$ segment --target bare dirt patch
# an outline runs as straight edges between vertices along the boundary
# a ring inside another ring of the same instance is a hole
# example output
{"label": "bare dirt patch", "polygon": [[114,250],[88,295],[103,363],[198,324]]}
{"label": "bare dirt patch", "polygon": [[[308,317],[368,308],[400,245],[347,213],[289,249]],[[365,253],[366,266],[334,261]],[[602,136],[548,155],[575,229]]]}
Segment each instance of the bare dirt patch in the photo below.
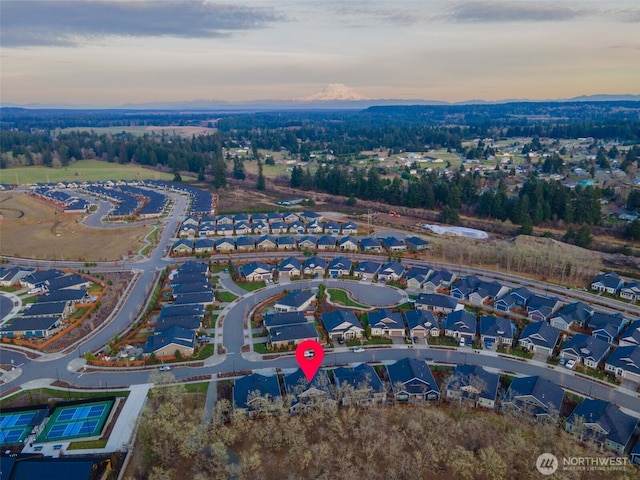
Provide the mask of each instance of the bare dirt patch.
{"label": "bare dirt patch", "polygon": [[[5,255],[50,260],[110,261],[120,259],[124,256],[137,251],[144,246],[142,239],[153,227],[144,225],[119,228],[106,228],[102,229],[88,228],[81,224],[82,214],[66,214],[51,204],[26,194],[4,193],[0,196],[0,211],[5,216],[1,223],[0,244],[0,254]],[[20,216],[15,212],[23,212]]]}

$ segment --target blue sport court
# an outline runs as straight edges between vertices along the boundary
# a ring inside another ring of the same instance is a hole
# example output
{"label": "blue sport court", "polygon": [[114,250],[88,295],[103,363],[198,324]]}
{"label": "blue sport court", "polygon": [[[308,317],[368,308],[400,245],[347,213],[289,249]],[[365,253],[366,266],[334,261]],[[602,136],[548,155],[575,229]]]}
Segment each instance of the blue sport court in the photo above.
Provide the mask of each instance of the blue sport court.
{"label": "blue sport court", "polygon": [[78,438],[99,436],[108,417],[114,402],[110,401],[96,402],[88,404],[56,408],[53,413],[45,429],[38,438],[38,442],[44,442]]}
{"label": "blue sport court", "polygon": [[8,446],[22,443],[32,430],[34,425],[41,423],[46,413],[46,409],[34,410],[0,414],[0,445]]}

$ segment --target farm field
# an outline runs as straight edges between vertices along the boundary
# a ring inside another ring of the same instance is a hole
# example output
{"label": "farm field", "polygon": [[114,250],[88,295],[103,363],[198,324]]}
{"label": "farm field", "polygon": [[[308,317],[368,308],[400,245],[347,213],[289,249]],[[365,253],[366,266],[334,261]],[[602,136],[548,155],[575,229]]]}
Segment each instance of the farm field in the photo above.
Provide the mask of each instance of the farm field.
{"label": "farm field", "polygon": [[3,192],[0,196],[0,212],[3,218],[1,228],[0,254],[5,255],[47,260],[91,261],[115,261],[132,252],[136,252],[145,245],[141,240],[154,226],[146,225],[116,228],[89,228],[79,223],[82,218],[80,214],[65,214],[47,202],[23,193]]}
{"label": "farm field", "polygon": [[[0,183],[16,184],[20,185],[38,183],[45,183],[64,181],[95,181],[118,180],[143,180],[147,179],[160,180],[173,180],[173,173],[165,173],[131,164],[123,165],[97,160],[81,160],[65,167],[53,168],[40,166],[24,167],[16,167],[0,170]],[[182,179],[188,181],[188,176]]]}

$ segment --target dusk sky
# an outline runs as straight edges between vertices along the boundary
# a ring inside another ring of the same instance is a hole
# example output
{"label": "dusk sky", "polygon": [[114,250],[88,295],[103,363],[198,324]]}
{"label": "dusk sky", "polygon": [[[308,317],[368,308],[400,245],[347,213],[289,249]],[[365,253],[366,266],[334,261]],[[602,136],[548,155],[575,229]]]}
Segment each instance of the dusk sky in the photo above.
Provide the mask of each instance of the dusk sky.
{"label": "dusk sky", "polygon": [[432,1],[428,0],[360,1],[269,0],[255,1],[76,0],[70,1],[3,0],[0,6],[0,100],[2,104],[61,103],[110,106],[157,101],[290,99],[314,94],[330,83],[343,83],[367,98],[427,99],[443,101],[564,98],[592,94],[640,94],[640,1]]}

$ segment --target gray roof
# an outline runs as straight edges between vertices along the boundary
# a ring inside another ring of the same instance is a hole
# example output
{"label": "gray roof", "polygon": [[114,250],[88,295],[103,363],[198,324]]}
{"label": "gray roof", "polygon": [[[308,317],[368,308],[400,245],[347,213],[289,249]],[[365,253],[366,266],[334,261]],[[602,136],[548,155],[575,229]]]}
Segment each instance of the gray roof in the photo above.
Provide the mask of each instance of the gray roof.
{"label": "gray roof", "polygon": [[544,322],[533,322],[535,323],[530,323],[525,327],[520,336],[520,340],[526,340],[538,346],[549,348],[554,348],[560,335],[560,330]]}
{"label": "gray roof", "polygon": [[279,326],[273,327],[269,329],[269,338],[270,342],[294,341],[308,339],[312,339],[319,340],[319,335],[316,329],[312,324],[305,323],[303,324],[298,324]]}
{"label": "gray roof", "polygon": [[[499,378],[498,374],[491,373],[476,365],[458,365],[452,373],[448,388],[450,390],[457,390],[470,385],[477,387],[482,387],[479,396],[482,398],[495,401],[497,396]],[[469,395],[465,390],[461,390],[462,397],[465,397]]]}
{"label": "gray roof", "polygon": [[307,323],[306,319],[303,312],[294,311],[296,312],[275,313],[265,314],[264,319],[264,326],[268,329],[272,327],[296,324]]}
{"label": "gray roof", "polygon": [[577,334],[562,348],[562,352],[572,354],[597,363],[603,359],[609,348],[610,344],[600,339],[584,334]]}
{"label": "gray roof", "polygon": [[640,375],[640,346],[623,346],[621,347],[617,347],[609,357],[606,362],[606,364],[619,368],[636,375]]}
{"label": "gray roof", "polygon": [[146,353],[152,353],[169,345],[174,344],[186,347],[193,348],[195,345],[195,331],[176,326],[174,326],[166,330],[151,336],[147,338],[143,352]]}
{"label": "gray roof", "polygon": [[591,424],[597,424],[607,433],[598,435],[596,439],[601,442],[607,439],[612,441],[620,445],[625,446],[629,443],[634,430],[638,423],[638,419],[624,413],[615,405],[603,400],[586,398],[576,407],[568,418],[566,422],[575,425],[578,416],[583,418],[586,425]]}
{"label": "gray roof", "polygon": [[251,409],[251,405],[247,403],[251,394],[256,392],[262,397],[268,396],[271,400],[281,396],[279,383],[276,376],[266,376],[258,374],[252,374],[236,379],[234,383],[233,395],[234,405],[235,408],[246,408]]}
{"label": "gray roof", "polygon": [[440,294],[420,294],[416,301],[416,305],[420,305],[443,308],[451,309],[455,309],[459,302],[456,299],[446,295]]}
{"label": "gray roof", "polygon": [[[518,377],[514,378],[508,390],[506,398],[520,407],[524,406],[524,401],[532,409],[531,413],[535,415],[546,414],[551,409],[557,415],[560,411],[565,390],[549,380],[536,376],[530,376],[528,377]],[[522,397],[532,397],[529,401],[524,400]]]}
{"label": "gray roof", "polygon": [[277,305],[282,305],[294,308],[299,308],[316,295],[309,291],[294,290],[287,295],[276,302]]}
{"label": "gray roof", "polygon": [[60,317],[22,317],[18,316],[13,319],[10,324],[4,324],[0,330],[1,331],[12,332],[44,330],[48,330],[58,325],[61,321]]}
{"label": "gray roof", "polygon": [[[429,392],[435,392],[439,394],[440,391],[430,369],[425,361],[412,358],[405,358],[387,366],[390,384],[394,392],[404,391],[413,395],[425,394]],[[398,384],[403,384],[400,388]]]}

